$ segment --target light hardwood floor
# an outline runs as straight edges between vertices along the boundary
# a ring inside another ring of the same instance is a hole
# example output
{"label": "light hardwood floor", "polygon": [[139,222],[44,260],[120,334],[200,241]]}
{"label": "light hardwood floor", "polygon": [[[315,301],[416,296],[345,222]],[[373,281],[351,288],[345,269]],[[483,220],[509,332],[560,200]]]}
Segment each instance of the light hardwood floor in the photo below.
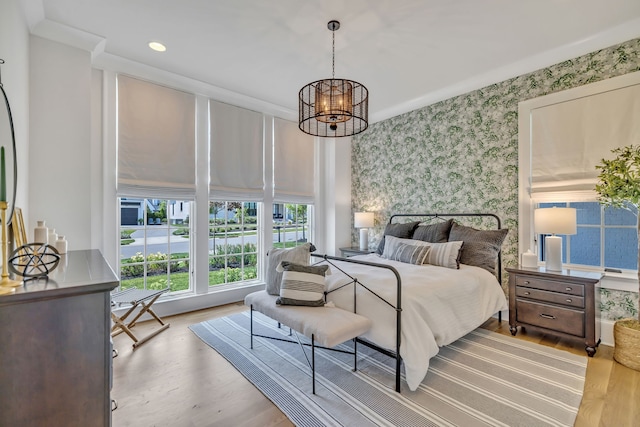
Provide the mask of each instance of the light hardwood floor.
{"label": "light hardwood floor", "polygon": [[[124,334],[114,337],[114,345],[120,354],[113,361],[114,368],[112,396],[118,403],[118,409],[112,412],[113,427],[133,426],[137,427],[156,426],[178,427],[229,426],[289,426],[293,425],[280,411],[223,358],[199,339],[188,329],[189,325],[213,318],[229,315],[247,309],[243,304],[238,303],[165,318],[171,324],[169,328],[134,351],[131,339]],[[640,427],[640,372],[629,369],[612,360],[612,347],[601,345],[594,358],[589,358],[583,398],[575,426]],[[583,346],[578,342],[561,340],[554,337],[524,331],[517,334],[518,338],[566,350],[576,354],[585,354]],[[483,324],[484,328],[508,335],[508,322],[492,319]],[[155,329],[158,322],[139,323],[134,329],[141,337],[147,331]]]}

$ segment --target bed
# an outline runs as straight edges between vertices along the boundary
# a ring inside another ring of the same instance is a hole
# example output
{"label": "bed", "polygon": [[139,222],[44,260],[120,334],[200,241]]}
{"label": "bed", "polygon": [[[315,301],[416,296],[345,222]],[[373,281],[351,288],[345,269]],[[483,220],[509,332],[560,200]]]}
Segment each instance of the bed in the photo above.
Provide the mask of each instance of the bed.
{"label": "bed", "polygon": [[[343,258],[311,254],[331,265],[331,274],[327,276],[327,302],[370,318],[374,325],[357,341],[396,359],[396,391],[400,391],[400,366],[404,362],[406,382],[410,390],[415,390],[428,372],[430,358],[438,353],[440,347],[450,344],[475,329],[493,315],[507,308],[507,302],[501,286],[500,248],[508,230],[502,229],[499,218],[492,214],[405,214],[391,216],[381,246],[387,248],[379,253]],[[477,219],[479,223],[486,223],[488,219],[493,221],[492,230],[483,230],[461,225],[458,220],[465,218]],[[420,259],[416,253],[423,247],[432,248],[421,252],[441,252],[438,259]],[[476,256],[490,246],[490,253]],[[449,248],[444,257],[442,248]],[[409,223],[397,221],[410,218]],[[436,220],[431,225],[423,222]],[[456,269],[452,262],[459,263]],[[397,255],[401,250],[404,255]]]}

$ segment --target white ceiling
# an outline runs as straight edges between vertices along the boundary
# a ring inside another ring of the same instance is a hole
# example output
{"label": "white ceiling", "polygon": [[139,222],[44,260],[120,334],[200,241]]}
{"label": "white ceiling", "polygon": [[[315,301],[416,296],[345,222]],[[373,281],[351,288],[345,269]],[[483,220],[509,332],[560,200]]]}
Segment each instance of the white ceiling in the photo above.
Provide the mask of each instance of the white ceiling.
{"label": "white ceiling", "polygon": [[[161,69],[211,88],[223,98],[238,96],[238,104],[262,104],[287,116],[297,117],[297,98],[299,89],[310,81],[331,77],[331,35],[326,22],[335,18],[342,23],[336,34],[336,77],[355,80],[365,85],[370,91],[370,119],[377,121],[570,58],[640,36],[640,0],[267,0],[21,0],[33,34],[78,46],[90,50],[96,67],[109,69],[109,64],[137,64],[148,69]],[[149,49],[146,44],[152,40],[164,43],[168,51],[159,54]]]}

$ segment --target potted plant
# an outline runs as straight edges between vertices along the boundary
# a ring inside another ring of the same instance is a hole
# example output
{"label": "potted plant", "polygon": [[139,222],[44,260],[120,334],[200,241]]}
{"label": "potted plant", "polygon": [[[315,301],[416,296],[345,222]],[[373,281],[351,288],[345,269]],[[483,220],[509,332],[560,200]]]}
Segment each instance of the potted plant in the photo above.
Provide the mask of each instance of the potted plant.
{"label": "potted plant", "polygon": [[[631,145],[624,147],[616,148],[611,151],[616,157],[611,160],[602,159],[601,164],[595,167],[599,171],[598,182],[594,190],[598,193],[598,200],[601,205],[627,209],[634,213],[638,219],[638,210],[640,206],[640,146]],[[640,371],[640,309],[638,319],[630,318],[616,321],[614,327],[614,360],[630,368]],[[640,221],[637,222],[638,241],[640,246]],[[640,291],[640,267],[638,272],[639,286]],[[638,261],[640,266],[640,247],[638,253]]]}

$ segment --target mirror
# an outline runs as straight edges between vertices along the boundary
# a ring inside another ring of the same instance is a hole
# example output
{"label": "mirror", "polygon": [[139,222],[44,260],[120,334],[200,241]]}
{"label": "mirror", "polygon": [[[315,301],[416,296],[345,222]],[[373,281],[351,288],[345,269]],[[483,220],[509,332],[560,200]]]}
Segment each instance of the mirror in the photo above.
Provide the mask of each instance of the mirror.
{"label": "mirror", "polygon": [[5,61],[0,58],[0,91],[2,95],[0,101],[0,146],[3,146],[5,151],[5,166],[6,188],[6,200],[8,203],[8,208],[6,214],[7,222],[7,226],[11,224],[14,210],[17,186],[17,169],[16,146],[12,115],[8,98],[4,89],[2,81],[1,68]]}

